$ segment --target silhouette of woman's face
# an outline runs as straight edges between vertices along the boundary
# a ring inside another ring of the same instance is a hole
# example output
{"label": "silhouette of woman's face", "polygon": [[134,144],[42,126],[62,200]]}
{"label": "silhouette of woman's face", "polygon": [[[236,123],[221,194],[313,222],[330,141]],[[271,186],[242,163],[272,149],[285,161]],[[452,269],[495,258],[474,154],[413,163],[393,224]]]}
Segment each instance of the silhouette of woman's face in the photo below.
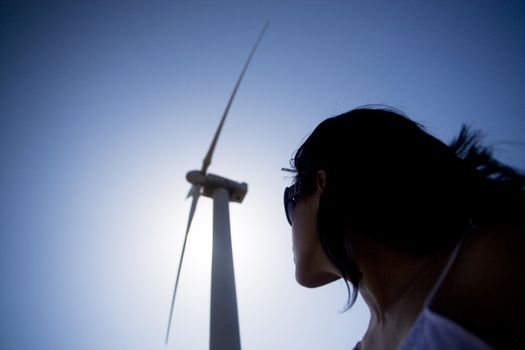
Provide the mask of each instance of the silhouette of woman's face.
{"label": "silhouette of woman's face", "polygon": [[320,286],[336,280],[340,277],[338,272],[326,255],[321,245],[319,238],[317,227],[319,201],[322,190],[320,186],[312,195],[298,197],[292,218],[292,235],[294,256],[294,260],[296,268],[296,279],[299,284],[311,288]]}

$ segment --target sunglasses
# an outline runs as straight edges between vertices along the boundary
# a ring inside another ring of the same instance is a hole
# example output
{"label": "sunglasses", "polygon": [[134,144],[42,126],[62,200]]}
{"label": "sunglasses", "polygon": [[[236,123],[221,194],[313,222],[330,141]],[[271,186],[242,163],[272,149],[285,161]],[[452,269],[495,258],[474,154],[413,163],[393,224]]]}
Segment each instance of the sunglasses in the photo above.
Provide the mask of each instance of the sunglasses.
{"label": "sunglasses", "polygon": [[292,221],[291,218],[293,215],[293,211],[295,207],[297,198],[296,198],[300,192],[300,183],[296,183],[291,186],[285,188],[284,193],[284,206],[286,217],[290,225],[292,225]]}

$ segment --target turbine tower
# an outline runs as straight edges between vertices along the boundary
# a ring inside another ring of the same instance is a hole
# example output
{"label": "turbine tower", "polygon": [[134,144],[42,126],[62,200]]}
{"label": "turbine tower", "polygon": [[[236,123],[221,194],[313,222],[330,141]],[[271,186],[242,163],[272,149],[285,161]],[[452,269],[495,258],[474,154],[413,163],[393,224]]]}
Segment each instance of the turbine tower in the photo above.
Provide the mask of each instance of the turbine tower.
{"label": "turbine tower", "polygon": [[210,350],[240,350],[240,340],[238,316],[232,252],[230,230],[229,209],[229,201],[242,203],[247,191],[247,184],[234,181],[206,172],[211,162],[212,156],[224,123],[244,75],[255,52],[268,26],[268,21],[263,28],[255,44],[250,53],[233,90],[207,153],[203,161],[201,170],[194,170],[187,173],[186,178],[192,185],[186,198],[192,197],[192,201],[176,278],[171,305],[165,342],[168,343],[170,328],[182,264],[186,247],[187,239],[199,197],[202,195],[213,199],[213,237],[210,316]]}

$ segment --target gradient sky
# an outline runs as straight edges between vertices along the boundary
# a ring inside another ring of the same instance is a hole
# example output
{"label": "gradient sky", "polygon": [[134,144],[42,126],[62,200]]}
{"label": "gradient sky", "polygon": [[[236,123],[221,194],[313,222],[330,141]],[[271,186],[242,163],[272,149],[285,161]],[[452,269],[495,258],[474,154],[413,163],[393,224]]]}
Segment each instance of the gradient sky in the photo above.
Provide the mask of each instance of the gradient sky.
{"label": "gradient sky", "polygon": [[316,289],[304,289],[295,283],[290,231],[282,209],[282,189],[291,182],[280,170],[305,138],[321,120],[366,103],[385,103],[401,109],[442,140],[449,141],[465,122],[485,131],[487,144],[496,145],[496,156],[523,170],[525,160],[525,5],[522,1],[199,1],[53,2],[1,1],[0,6],[0,273],[0,349],[207,349],[211,260],[211,200],[201,199],[188,242],[169,345],[163,345],[171,295],[188,213],[186,171],[199,168],[231,91],[254,41],[266,20],[271,23],[241,86],[208,171],[250,184],[244,204],[231,204],[230,209],[242,348],[247,349],[350,349],[366,330],[369,314],[361,299],[352,310],[341,314],[347,292],[341,281]]}

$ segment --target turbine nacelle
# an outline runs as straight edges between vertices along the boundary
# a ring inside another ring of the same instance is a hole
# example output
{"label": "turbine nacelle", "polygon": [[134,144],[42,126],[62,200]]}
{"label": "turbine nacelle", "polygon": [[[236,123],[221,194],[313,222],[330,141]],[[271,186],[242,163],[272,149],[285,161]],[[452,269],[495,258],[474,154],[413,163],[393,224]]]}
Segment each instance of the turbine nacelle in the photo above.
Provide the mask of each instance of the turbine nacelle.
{"label": "turbine nacelle", "polygon": [[186,178],[193,186],[202,186],[202,195],[212,198],[215,190],[220,187],[228,190],[230,197],[230,201],[235,202],[242,203],[243,200],[247,192],[248,187],[247,183],[242,182],[242,183],[231,180],[217,175],[211,174],[204,175],[201,171],[194,170],[187,173]]}

